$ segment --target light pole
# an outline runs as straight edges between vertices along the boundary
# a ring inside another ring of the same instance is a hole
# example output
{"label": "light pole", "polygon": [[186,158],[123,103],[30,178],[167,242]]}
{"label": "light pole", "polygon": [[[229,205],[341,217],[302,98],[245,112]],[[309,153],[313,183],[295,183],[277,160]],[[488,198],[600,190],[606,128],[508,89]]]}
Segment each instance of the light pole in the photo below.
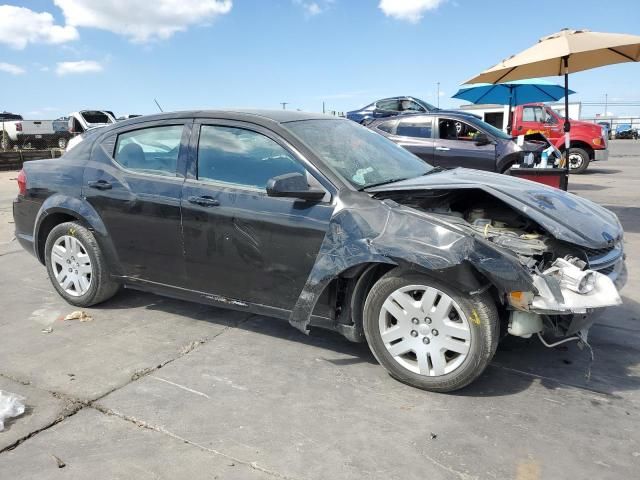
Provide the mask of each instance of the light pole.
{"label": "light pole", "polygon": [[286,105],[290,103],[288,102],[280,102],[282,106],[283,110],[286,110]]}
{"label": "light pole", "polygon": [[605,93],[605,100],[604,113],[604,117],[607,117],[608,99],[608,95],[609,94]]}

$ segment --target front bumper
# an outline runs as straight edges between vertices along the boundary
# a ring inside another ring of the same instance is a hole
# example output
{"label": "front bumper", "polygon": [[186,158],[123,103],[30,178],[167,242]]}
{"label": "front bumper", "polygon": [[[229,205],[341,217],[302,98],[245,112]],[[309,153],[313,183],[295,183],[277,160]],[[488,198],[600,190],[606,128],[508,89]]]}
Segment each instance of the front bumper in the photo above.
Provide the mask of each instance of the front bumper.
{"label": "front bumper", "polygon": [[594,156],[593,161],[607,161],[609,157],[609,150],[607,149],[602,149],[598,150],[594,150]]}

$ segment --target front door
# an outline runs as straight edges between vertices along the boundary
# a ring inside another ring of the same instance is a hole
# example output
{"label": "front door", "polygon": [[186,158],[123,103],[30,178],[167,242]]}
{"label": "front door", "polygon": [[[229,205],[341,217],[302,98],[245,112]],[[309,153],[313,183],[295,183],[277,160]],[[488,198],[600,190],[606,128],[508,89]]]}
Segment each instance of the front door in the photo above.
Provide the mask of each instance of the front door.
{"label": "front door", "polygon": [[184,276],[184,267],[181,235],[180,198],[184,178],[177,175],[178,158],[187,153],[189,129],[184,121],[142,123],[129,127],[106,137],[94,151],[85,168],[82,192],[86,199],[98,213],[115,248],[121,270],[120,274],[137,279],[172,285],[180,284]]}
{"label": "front door", "polygon": [[449,168],[461,167],[492,171],[496,171],[496,154],[494,141],[484,145],[478,145],[474,138],[480,131],[462,120],[439,117],[438,122],[438,130],[434,148],[434,165]]}
{"label": "front door", "polygon": [[311,184],[319,182],[306,171],[304,161],[290,150],[284,141],[268,130],[238,122],[216,122],[211,124],[196,124],[191,145],[192,159],[197,165],[195,177],[185,180],[182,198],[183,226],[187,276],[187,288],[222,297],[289,310],[295,305],[315,261],[329,224],[333,209],[329,192],[322,202],[311,202],[287,198],[275,198],[267,196],[265,188],[269,178],[293,172],[305,173]]}

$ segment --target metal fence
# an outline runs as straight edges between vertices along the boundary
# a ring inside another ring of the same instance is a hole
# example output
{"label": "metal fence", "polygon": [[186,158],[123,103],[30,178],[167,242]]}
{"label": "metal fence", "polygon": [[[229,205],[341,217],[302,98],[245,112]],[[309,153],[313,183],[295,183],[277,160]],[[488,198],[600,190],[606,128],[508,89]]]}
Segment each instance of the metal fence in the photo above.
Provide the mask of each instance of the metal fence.
{"label": "metal fence", "polygon": [[640,132],[640,116],[633,116],[631,117],[601,117],[581,118],[581,120],[600,124],[603,123],[608,123],[612,132],[615,132],[618,126],[626,125],[630,125],[634,129]]}

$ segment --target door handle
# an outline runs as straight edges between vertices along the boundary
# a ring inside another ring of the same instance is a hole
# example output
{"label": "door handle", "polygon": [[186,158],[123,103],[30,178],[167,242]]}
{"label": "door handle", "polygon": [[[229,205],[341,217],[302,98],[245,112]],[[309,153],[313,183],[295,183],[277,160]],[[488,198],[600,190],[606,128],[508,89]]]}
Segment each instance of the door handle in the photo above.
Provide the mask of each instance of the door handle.
{"label": "door handle", "polygon": [[443,147],[437,146],[439,147],[435,147],[435,150],[442,151],[448,151],[451,149],[448,147]]}
{"label": "door handle", "polygon": [[95,181],[89,181],[88,184],[89,187],[94,188],[100,190],[107,190],[112,188],[112,184],[105,180],[99,180]]}
{"label": "door handle", "polygon": [[190,203],[199,205],[204,207],[208,207],[219,206],[219,201],[209,196],[191,196],[187,198]]}

